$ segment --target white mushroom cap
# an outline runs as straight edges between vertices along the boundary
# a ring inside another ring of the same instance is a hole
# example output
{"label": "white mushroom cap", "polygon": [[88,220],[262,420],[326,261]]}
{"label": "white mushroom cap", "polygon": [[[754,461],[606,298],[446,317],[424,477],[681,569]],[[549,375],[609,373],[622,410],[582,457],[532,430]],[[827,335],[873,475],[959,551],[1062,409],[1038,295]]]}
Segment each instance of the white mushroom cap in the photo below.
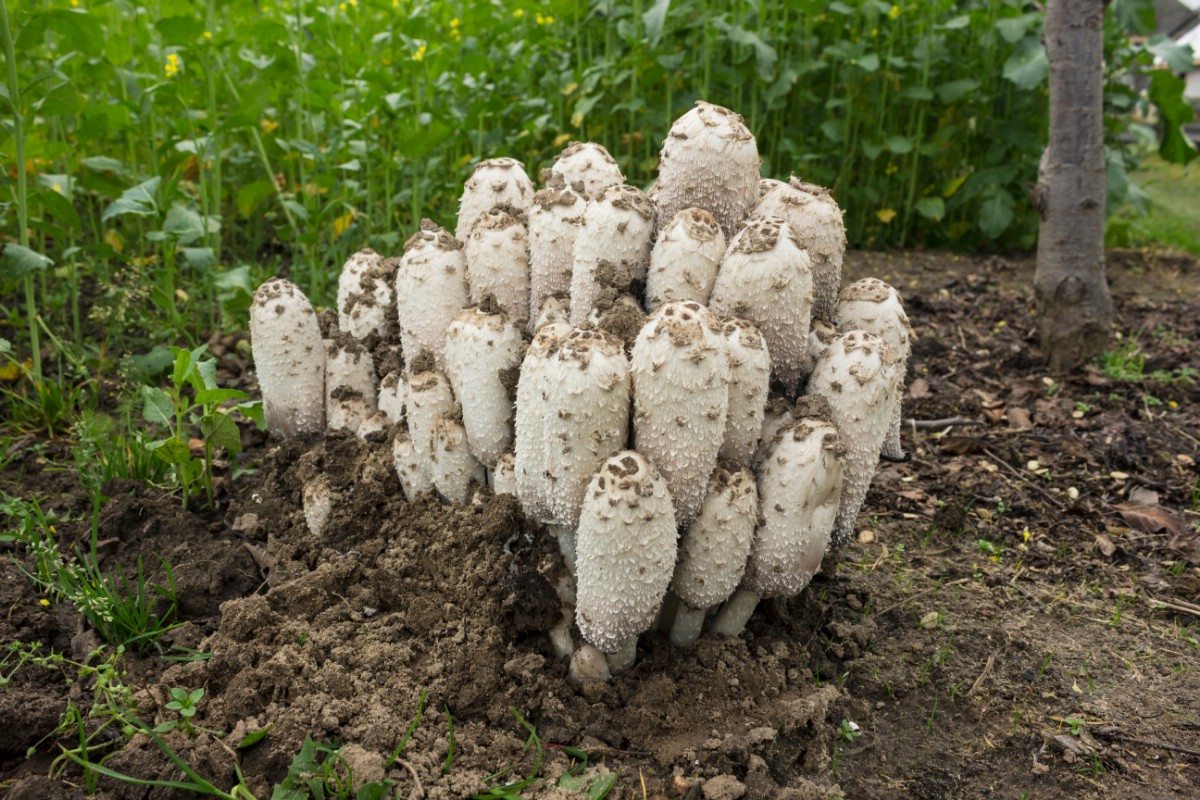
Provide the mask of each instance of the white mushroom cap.
{"label": "white mushroom cap", "polygon": [[622,341],[604,332],[575,329],[561,341],[546,367],[543,395],[547,411],[543,436],[546,449],[545,473],[552,487],[550,503],[553,523],[573,528],[577,525],[586,486],[607,458],[624,448],[627,437],[631,395],[629,368]]}
{"label": "white mushroom cap", "polygon": [[513,401],[508,390],[523,356],[524,343],[521,331],[503,313],[493,313],[485,307],[473,307],[460,311],[447,328],[445,356],[447,373],[456,398],[462,405],[462,417],[472,454],[486,466],[494,466],[501,454],[511,446],[513,438]]}
{"label": "white mushroom cap", "polygon": [[789,225],[779,217],[755,217],[750,219],[731,241],[718,273],[710,304],[713,311],[723,317],[735,316],[745,318],[757,326],[765,338],[773,363],[773,373],[789,392],[796,392],[808,368],[807,350],[813,297],[813,280],[809,257],[796,240]]}
{"label": "white mushroom cap", "polygon": [[729,400],[730,365],[720,321],[703,306],[693,301],[661,305],[640,332],[632,349],[631,366],[635,411],[634,438],[636,449],[654,462],[665,477],[675,503],[675,513],[681,525],[690,525],[700,510],[726,429]]}
{"label": "white mushroom cap", "polygon": [[661,153],[654,197],[660,225],[668,224],[682,209],[698,206],[712,213],[728,238],[732,236],[758,200],[761,163],[755,140],[741,116],[725,108],[698,100],[697,106],[676,120],[665,139]]}
{"label": "white mushroom cap", "polygon": [[648,459],[635,451],[622,451],[606,461],[587,487],[577,535],[577,570],[576,621],[584,638],[604,653],[617,652],[628,639],[652,627],[673,572],[676,552],[676,521],[665,479]]}
{"label": "white mushroom cap", "polygon": [[571,285],[571,323],[577,326],[585,322],[591,312],[606,296],[613,297],[629,290],[630,281],[644,278],[650,255],[654,225],[654,209],[647,197],[638,188],[622,184],[610,187],[589,202],[585,210],[583,228],[576,237]]}
{"label": "white mushroom cap", "polygon": [[257,288],[250,311],[250,332],[255,365],[262,394],[266,425],[272,435],[286,438],[322,433],[325,428],[325,355],[316,314],[305,295],[292,282],[274,278]]}
{"label": "white mushroom cap", "polygon": [[834,425],[820,417],[804,416],[779,432],[759,470],[759,483],[761,518],[742,585],[762,597],[795,595],[806,586],[818,569],[829,544],[843,484],[842,457],[844,449]]}
{"label": "white mushroom cap", "polygon": [[743,319],[732,318],[725,321],[722,328],[730,359],[731,377],[729,388],[729,409],[726,430],[718,457],[744,464],[750,464],[760,441],[768,396],[771,365],[770,355],[761,332],[751,323]]}
{"label": "white mushroom cap", "polygon": [[764,414],[761,434],[751,464],[756,471],[768,454],[779,431],[794,421],[792,407],[787,399],[779,395],[768,395],[767,401],[764,408]]}
{"label": "white mushroom cap", "polygon": [[610,186],[622,184],[626,181],[616,161],[602,145],[592,142],[583,143],[571,142],[562,152],[548,171],[550,175],[561,175],[568,186],[578,186],[587,197],[594,197]]}
{"label": "white mushroom cap", "polygon": [[508,204],[522,211],[527,211],[535,193],[534,185],[525,172],[523,163],[511,158],[495,158],[476,163],[472,176],[467,180],[460,201],[458,220],[455,236],[459,241],[466,242],[478,219],[490,209],[498,205]]}
{"label": "white mushroom cap", "polygon": [[369,351],[350,335],[343,335],[337,340],[329,343],[326,350],[326,402],[329,429],[356,432],[361,424],[376,410],[377,399],[373,361]]}
{"label": "white mushroom cap", "polygon": [[711,214],[700,208],[687,208],[682,210],[661,229],[651,252],[646,288],[646,308],[651,311],[666,302],[691,300],[703,304],[708,303],[720,262],[725,252],[727,244],[725,235]]}
{"label": "white mushroom cap", "polygon": [[479,218],[464,245],[470,302],[483,303],[487,295],[491,294],[516,325],[525,326],[529,313],[530,245],[524,221],[525,214],[508,206],[498,206],[489,210]]}
{"label": "white mushroom cap", "polygon": [[406,388],[401,370],[394,370],[384,377],[380,383],[378,393],[377,408],[386,415],[389,422],[394,423],[405,421],[405,392]]}
{"label": "white mushroom cap", "polygon": [[[587,197],[565,185],[561,176],[551,176],[547,187],[536,194],[528,214],[528,230],[530,257],[530,317],[539,321],[546,299],[554,295],[569,296],[574,259],[574,248],[576,239],[584,224],[584,213],[587,203]],[[536,321],[531,333],[543,323]]]}
{"label": "white mushroom cap", "polygon": [[706,609],[727,599],[742,579],[758,519],[759,501],[754,475],[744,466],[727,462],[714,470],[708,484],[708,492],[700,514],[683,536],[671,588],[682,602],[695,609]]}
{"label": "white mushroom cap", "polygon": [[514,454],[514,465],[518,498],[527,516],[543,522],[551,520],[553,516],[551,505],[553,486],[547,476],[546,424],[549,416],[558,412],[547,403],[547,371],[555,351],[572,329],[567,323],[556,322],[546,325],[539,330],[527,350],[521,366],[517,389]]}
{"label": "white mushroom cap", "polygon": [[415,459],[425,473],[431,483],[433,476],[431,465],[438,418],[450,413],[454,405],[454,397],[449,381],[443,373],[430,368],[429,359],[427,355],[421,364],[420,358],[415,365],[410,365],[414,372],[406,382],[406,420]]}
{"label": "white mushroom cap", "polygon": [[429,350],[440,370],[444,368],[443,354],[446,328],[455,315],[468,304],[465,261],[460,243],[446,231],[427,220],[422,220],[420,231],[408,239],[396,276],[397,312],[400,324],[403,350],[406,361],[411,361],[423,350]]}
{"label": "white mushroom cap", "polygon": [[883,456],[893,460],[905,460],[907,455],[902,448],[900,438],[901,407],[908,358],[911,352],[911,328],[899,293],[885,282],[872,278],[865,278],[842,290],[838,307],[838,315],[847,330],[863,330],[879,336],[892,350],[898,361],[897,395],[892,404],[893,414],[888,434],[883,447]]}
{"label": "white mushroom cap", "polygon": [[314,537],[320,538],[325,531],[328,520],[332,512],[334,496],[324,476],[318,476],[305,483],[303,490],[303,512],[307,526]]}
{"label": "white mushroom cap", "polygon": [[873,334],[860,331],[851,331],[835,339],[816,364],[808,386],[809,393],[822,395],[828,400],[832,417],[847,451],[844,460],[844,484],[832,545],[838,548],[845,547],[853,533],[858,513],[864,501],[877,465],[883,443],[891,424],[899,377],[896,357],[883,340]]}
{"label": "white mushroom cap", "polygon": [[754,216],[778,216],[788,221],[798,242],[808,252],[811,262],[814,284],[813,316],[835,324],[837,320],[835,307],[841,283],[841,275],[846,243],[843,213],[829,190],[793,177],[790,183],[777,186],[763,196],[752,212]]}
{"label": "white mushroom cap", "polygon": [[470,452],[467,442],[467,434],[460,418],[461,408],[456,404],[450,413],[438,417],[435,426],[434,449],[431,464],[431,471],[435,489],[450,503],[465,504],[469,501],[474,487],[486,485],[486,473],[484,467]]}
{"label": "white mushroom cap", "polygon": [[391,270],[383,269],[385,259],[369,247],[351,256],[344,264],[339,280],[337,303],[339,329],[359,339],[363,339],[372,333],[384,336],[393,302],[392,288],[388,274]]}
{"label": "white mushroom cap", "polygon": [[513,452],[509,450],[501,455],[491,473],[492,490],[495,495],[507,494],[517,496],[515,473],[515,461]]}
{"label": "white mushroom cap", "polygon": [[552,323],[563,323],[570,329],[569,320],[569,297],[565,295],[549,295],[544,298],[533,325],[533,332],[537,333],[542,327]]}
{"label": "white mushroom cap", "polygon": [[418,494],[433,488],[431,472],[428,468],[428,461],[416,453],[410,433],[405,427],[396,432],[393,442],[393,462],[405,497],[411,501]]}

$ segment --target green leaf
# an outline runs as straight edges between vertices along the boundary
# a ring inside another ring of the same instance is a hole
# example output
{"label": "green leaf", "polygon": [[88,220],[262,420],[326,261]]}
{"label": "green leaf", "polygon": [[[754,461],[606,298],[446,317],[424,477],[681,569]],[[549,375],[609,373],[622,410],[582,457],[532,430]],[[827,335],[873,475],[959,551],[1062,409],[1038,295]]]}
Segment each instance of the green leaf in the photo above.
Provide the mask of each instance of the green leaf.
{"label": "green leaf", "polygon": [[143,417],[149,423],[162,425],[168,428],[172,428],[175,422],[175,413],[174,404],[170,394],[161,388],[148,386],[142,386],[141,391],[143,402]]}
{"label": "green leaf", "polygon": [[1003,76],[1024,90],[1030,90],[1044,83],[1048,74],[1048,60],[1044,46],[1040,40],[1034,37],[1028,37],[1021,40],[1014,48],[1014,52],[1006,61],[1003,68]]}
{"label": "green leaf", "polygon": [[1160,155],[1170,163],[1186,164],[1196,157],[1198,151],[1182,128],[1191,121],[1194,115],[1194,111],[1190,104],[1183,99],[1184,80],[1165,70],[1154,70],[1148,92],[1150,100],[1158,109],[1163,122],[1163,137],[1159,149]]}
{"label": "green leaf", "polygon": [[217,261],[214,250],[209,247],[196,248],[186,247],[181,247],[180,251],[189,265],[200,270],[210,270],[217,265]]}
{"label": "green leaf", "polygon": [[913,86],[904,88],[900,93],[900,98],[918,101],[928,101],[934,99],[934,93],[926,87],[922,86]]}
{"label": "green leaf", "polygon": [[195,367],[195,357],[192,352],[185,348],[171,347],[174,357],[172,378],[173,384],[178,390],[186,386]]}
{"label": "green leaf", "polygon": [[238,212],[244,217],[250,217],[257,211],[266,200],[275,194],[275,186],[270,182],[263,180],[245,184],[239,188],[236,200]]}
{"label": "green leaf", "polygon": [[233,410],[239,411],[245,416],[253,422],[258,430],[265,431],[266,427],[265,418],[261,400],[256,400],[236,405]]}
{"label": "green leaf", "polygon": [[6,242],[0,245],[0,278],[7,280],[19,280],[31,274],[45,269],[54,263],[51,259],[28,248],[13,242]]}
{"label": "green leaf", "polygon": [[44,208],[54,219],[67,228],[78,235],[81,229],[81,220],[71,201],[51,185],[38,191],[36,196]]}
{"label": "green leaf", "polygon": [[1155,56],[1165,62],[1172,72],[1181,74],[1192,72],[1194,58],[1192,48],[1186,45],[1180,45],[1165,35],[1159,34],[1150,38],[1146,44],[1146,48]]}
{"label": "green leaf", "polygon": [[236,745],[236,749],[246,749],[261,741],[267,737],[274,723],[270,723],[263,728],[249,733]]}
{"label": "green leaf", "polygon": [[161,178],[156,176],[127,190],[103,212],[101,220],[106,221],[115,217],[130,214],[141,216],[150,216],[158,214],[158,208],[155,198],[161,183]]}
{"label": "green leaf", "polygon": [[991,239],[999,237],[1009,226],[1013,219],[1014,200],[1011,194],[1002,188],[996,188],[983,202],[980,208],[978,224],[985,236]]}
{"label": "green leaf", "polygon": [[38,114],[44,116],[60,116],[78,113],[86,107],[83,99],[76,88],[68,82],[64,81],[52,87],[43,94],[33,105]]}
{"label": "green leaf", "polygon": [[870,52],[857,60],[857,66],[870,74],[878,70],[880,65],[880,59],[878,55]]}
{"label": "green leaf", "polygon": [[46,31],[52,31],[60,38],[60,47],[56,48],[56,52],[61,53],[71,50],[78,51],[90,56],[100,55],[106,37],[97,21],[89,14],[82,10],[58,9],[38,13],[32,16],[17,35],[15,46],[17,50],[27,50],[43,45]]}
{"label": "green leaf", "polygon": [[943,198],[936,196],[928,196],[920,199],[915,206],[917,211],[921,216],[935,221],[939,221],[944,218],[945,212],[945,204]]}
{"label": "green leaf", "polygon": [[716,23],[730,42],[740,45],[754,47],[759,77],[763,80],[769,82],[773,80],[775,67],[778,57],[776,50],[762,39],[758,34],[741,27],[730,25],[718,17]]}
{"label": "green leaf", "polygon": [[215,388],[202,390],[196,394],[195,403],[205,407],[214,407],[228,400],[235,399],[242,400],[249,399],[249,395],[242,391],[229,388]]}
{"label": "green leaf", "polygon": [[971,16],[966,14],[957,16],[938,26],[939,29],[946,30],[957,30],[969,27],[971,20]]}
{"label": "green leaf", "polygon": [[1113,0],[1108,8],[1118,29],[1127,34],[1138,35],[1147,35],[1153,33],[1156,23],[1156,10],[1154,0]]}
{"label": "green leaf", "polygon": [[658,45],[662,35],[671,0],[657,0],[651,8],[643,13],[643,22],[649,46],[653,48]]}
{"label": "green leaf", "polygon": [[974,79],[960,79],[945,83],[937,87],[936,92],[939,99],[943,103],[948,105],[953,103],[973,92],[980,86],[979,81]]}
{"label": "green leaf", "polygon": [[217,388],[217,363],[215,359],[200,360],[197,355],[196,372],[192,380],[193,385],[197,391],[213,390]]}
{"label": "green leaf", "polygon": [[197,20],[192,16],[177,15],[162,18],[155,23],[154,27],[161,35],[165,46],[179,46],[189,44],[197,39]]}
{"label": "green leaf", "polygon": [[181,204],[174,204],[169,210],[163,223],[162,232],[184,246],[206,236],[206,227],[204,221],[198,212]]}
{"label": "green leaf", "polygon": [[898,155],[903,155],[912,151],[914,144],[912,140],[906,137],[900,136],[891,136],[886,140],[886,144],[889,151]]}
{"label": "green leaf", "polygon": [[1018,16],[1003,18],[996,21],[995,26],[1001,37],[1010,44],[1015,44],[1022,39],[1036,26],[1040,23],[1042,14],[1038,12],[1032,12]]}
{"label": "green leaf", "polygon": [[178,466],[184,466],[193,460],[189,446],[185,441],[177,437],[149,443],[146,448],[153,453],[155,457],[166,463]]}
{"label": "green leaf", "polygon": [[81,163],[89,169],[101,172],[108,172],[118,176],[126,178],[129,177],[129,172],[122,162],[110,157],[102,156],[95,156],[82,159]]}

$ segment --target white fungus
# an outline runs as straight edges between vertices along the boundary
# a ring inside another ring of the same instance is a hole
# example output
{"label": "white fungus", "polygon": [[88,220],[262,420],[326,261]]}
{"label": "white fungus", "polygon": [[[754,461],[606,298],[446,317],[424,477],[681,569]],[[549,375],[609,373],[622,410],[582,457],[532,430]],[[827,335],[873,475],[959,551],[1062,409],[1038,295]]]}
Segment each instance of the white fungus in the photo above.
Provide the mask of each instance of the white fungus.
{"label": "white fungus", "polygon": [[305,295],[291,282],[278,278],[266,282],[257,289],[250,311],[250,332],[255,365],[262,395],[265,422],[272,435],[285,438],[318,434],[325,430],[325,355],[316,314]]}
{"label": "white fungus", "polygon": [[583,228],[576,237],[570,291],[571,301],[570,322],[577,326],[585,322],[593,309],[603,300],[628,291],[631,281],[644,278],[649,259],[654,228],[654,210],[650,201],[639,189],[626,185],[611,186],[589,202],[585,210]]}
{"label": "white fungus", "polygon": [[682,210],[660,230],[651,252],[646,282],[646,307],[649,312],[666,302],[691,300],[703,304],[708,304],[719,265],[727,246],[726,237],[711,214],[700,208],[687,208]]}
{"label": "white fungus", "polygon": [[443,354],[446,328],[455,315],[468,304],[465,261],[460,243],[446,231],[427,220],[423,220],[419,231],[407,241],[396,275],[397,312],[400,324],[403,352],[406,360],[411,360],[424,348],[432,354],[439,368],[444,368]]}
{"label": "white fungus", "polygon": [[527,212],[535,192],[535,187],[525,172],[523,163],[511,158],[495,158],[476,163],[472,176],[466,181],[460,203],[455,237],[461,242],[466,242],[478,219],[493,207],[506,204]]}

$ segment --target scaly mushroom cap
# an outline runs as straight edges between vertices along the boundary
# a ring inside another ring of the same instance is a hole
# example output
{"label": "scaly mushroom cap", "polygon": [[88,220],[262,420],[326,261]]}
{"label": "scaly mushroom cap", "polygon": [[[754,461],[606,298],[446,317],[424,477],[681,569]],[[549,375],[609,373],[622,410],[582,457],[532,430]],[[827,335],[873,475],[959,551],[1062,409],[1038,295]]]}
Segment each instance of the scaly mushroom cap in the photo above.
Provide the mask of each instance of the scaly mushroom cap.
{"label": "scaly mushroom cap", "polygon": [[759,182],[759,198],[760,200],[773,190],[778,187],[787,185],[786,182],[777,179],[769,178],[762,178]]}
{"label": "scaly mushroom cap", "polygon": [[907,455],[902,448],[900,438],[901,407],[908,359],[911,352],[911,330],[901,296],[893,287],[877,279],[867,277],[842,290],[838,307],[838,315],[847,330],[861,330],[876,334],[891,348],[898,361],[897,394],[892,403],[893,415],[882,453],[887,458],[894,460],[905,460]]}
{"label": "scaly mushroom cap", "polygon": [[434,485],[438,492],[450,503],[465,504],[469,501],[474,487],[486,485],[486,474],[483,466],[470,452],[467,441],[467,434],[461,419],[461,409],[456,403],[449,413],[439,416],[435,424],[434,448],[431,463],[431,471]]}
{"label": "scaly mushroom cap", "polygon": [[741,581],[753,540],[759,509],[758,495],[754,474],[740,464],[726,463],[715,468],[708,482],[707,495],[699,515],[683,537],[671,587],[683,602],[695,609],[706,609],[727,599]]}
{"label": "scaly mushroom cap", "polygon": [[584,224],[575,241],[571,287],[571,324],[578,326],[586,321],[591,311],[605,299],[627,292],[632,281],[644,278],[649,259],[654,228],[654,209],[647,197],[637,188],[623,184],[610,187],[588,203],[584,215]]}
{"label": "scaly mushroom cap", "polygon": [[491,474],[492,490],[495,495],[508,494],[515,497],[517,494],[515,474],[515,460],[513,451],[509,450],[502,454],[498,460]]}
{"label": "scaly mushroom cap", "polygon": [[545,297],[533,323],[533,330],[535,334],[548,324],[559,323],[567,325],[569,330],[569,296],[556,294]]}
{"label": "scaly mushroom cap", "polygon": [[432,354],[439,369],[444,369],[443,355],[446,329],[450,321],[468,303],[465,260],[461,244],[446,231],[427,220],[422,220],[420,231],[408,240],[396,275],[397,313],[400,324],[403,351],[406,361],[412,361],[423,348]]}
{"label": "scaly mushroom cap", "polygon": [[466,242],[478,219],[490,209],[498,205],[508,204],[524,212],[528,210],[535,192],[534,185],[525,172],[523,163],[511,158],[496,158],[476,163],[472,176],[466,181],[461,199],[455,236],[461,242]]}
{"label": "scaly mushroom cap", "polygon": [[552,519],[551,499],[553,494],[553,486],[547,478],[547,448],[545,435],[547,419],[558,411],[547,403],[547,371],[555,351],[572,329],[567,323],[555,322],[544,326],[538,331],[526,352],[522,362],[517,388],[514,454],[514,465],[518,499],[528,517],[544,522]]}
{"label": "scaly mushroom cap", "polygon": [[703,306],[693,301],[661,305],[639,334],[632,350],[631,371],[634,399],[634,439],[636,449],[654,462],[665,477],[675,503],[675,513],[681,525],[690,525],[698,514],[724,437],[728,413],[730,372],[729,358],[719,320]]}
{"label": "scaly mushroom cap", "polygon": [[380,383],[378,394],[377,406],[380,411],[384,413],[389,422],[394,424],[405,421],[405,387],[402,371],[394,370],[386,375]]}
{"label": "scaly mushroom cap", "polygon": [[763,597],[795,595],[807,585],[818,569],[829,544],[843,486],[843,448],[835,425],[818,417],[806,416],[780,430],[759,470],[758,481],[762,522],[757,529],[742,586]]}
{"label": "scaly mushroom cap", "polygon": [[393,462],[405,497],[411,501],[418,494],[434,487],[427,461],[416,453],[411,435],[407,428],[401,428],[396,433],[393,440]]}
{"label": "scaly mushroom cap", "polygon": [[773,373],[791,394],[798,389],[808,367],[807,350],[813,298],[813,277],[808,255],[800,246],[786,221],[777,217],[753,217],[734,237],[722,261],[713,290],[710,304],[713,312],[723,317],[737,316],[746,319],[758,327],[766,341],[772,360]]}
{"label": "scaly mushroom cap", "polygon": [[314,537],[320,538],[324,533],[333,508],[334,496],[324,476],[317,476],[306,483],[303,488],[303,512],[307,526]]}
{"label": "scaly mushroom cap", "polygon": [[391,282],[387,274],[395,270],[384,269],[385,259],[370,248],[366,248],[351,256],[345,263],[339,279],[337,302],[339,329],[363,340],[371,333],[385,335],[390,309],[394,306]]}
{"label": "scaly mushroom cap", "polygon": [[547,187],[536,194],[528,214],[528,229],[530,260],[530,316],[535,322],[532,333],[540,326],[537,322],[547,298],[556,295],[568,296],[570,291],[575,241],[584,224],[584,213],[587,203],[585,196],[566,185],[561,175],[551,175]]}
{"label": "scaly mushroom cap", "polygon": [[768,454],[776,436],[781,429],[794,421],[793,408],[787,399],[779,395],[769,395],[765,405],[763,422],[757,448],[750,463],[753,468],[757,470]]}
{"label": "scaly mushroom cap", "polygon": [[841,275],[846,243],[843,213],[829,190],[793,177],[790,184],[782,184],[770,190],[754,208],[752,216],[778,216],[788,221],[800,245],[808,252],[811,262],[814,284],[813,316],[834,324],[838,322],[835,308],[841,283]]}
{"label": "scaly mushroom cap", "polygon": [[604,653],[616,652],[626,640],[649,629],[654,623],[663,597],[670,582],[676,555],[676,521],[666,480],[646,457],[634,451],[621,451],[607,460],[588,484],[580,516],[576,543],[577,553],[576,621],[584,638]]}
{"label": "scaly mushroom cap", "polygon": [[253,355],[261,391],[266,425],[273,436],[285,438],[319,434],[325,430],[325,355],[316,314],[305,295],[292,283],[283,279],[273,279],[260,286],[256,291],[250,311],[250,331]]}
{"label": "scaly mushroom cap", "polygon": [[622,342],[604,331],[575,329],[563,339],[547,365],[543,395],[547,410],[543,434],[546,450],[545,474],[551,485],[551,522],[571,528],[576,527],[587,484],[606,459],[623,448],[627,438],[631,392],[629,369]]}
{"label": "scaly mushroom cap", "polygon": [[437,421],[441,416],[449,414],[455,404],[450,382],[444,374],[426,365],[430,359],[426,356],[425,363],[413,366],[414,372],[406,381],[406,414],[408,430],[410,434],[413,452],[418,463],[432,485],[433,474],[430,465],[433,455]]}
{"label": "scaly mushroom cap", "polygon": [[808,385],[808,393],[823,395],[830,405],[832,417],[846,449],[844,461],[844,483],[832,545],[838,548],[845,547],[853,533],[858,512],[865,498],[876,468],[883,443],[891,424],[899,377],[897,359],[885,342],[876,335],[860,331],[852,331],[837,338],[817,362]]}
{"label": "scaly mushroom cap", "polygon": [[768,398],[771,364],[770,355],[761,332],[749,321],[732,317],[724,322],[722,329],[730,359],[731,377],[729,388],[729,409],[726,430],[719,453],[720,458],[749,465],[757,448],[762,431],[766,403]]}
{"label": "scaly mushroom cap", "polygon": [[493,467],[502,453],[509,448],[513,440],[511,384],[521,362],[524,344],[521,332],[503,313],[490,313],[479,306],[462,310],[447,328],[445,357],[448,376],[455,396],[462,405],[462,417],[472,455],[486,466]]}
{"label": "scaly mushroom cap", "polygon": [[660,231],[651,253],[646,286],[646,307],[651,311],[666,302],[691,300],[703,304],[708,303],[719,265],[727,246],[725,235],[710,212],[697,208],[688,208],[681,211]]}
{"label": "scaly mushroom cap", "polygon": [[660,225],[668,224],[682,209],[697,206],[709,211],[721,226],[727,238],[732,237],[758,199],[761,163],[754,137],[746,126],[742,117],[726,108],[699,101],[696,107],[676,120],[665,139],[660,156],[659,173],[655,188],[655,201]]}
{"label": "scaly mushroom cap", "polygon": [[586,197],[595,197],[608,187],[625,183],[625,179],[616,161],[602,145],[590,142],[586,143],[572,142],[562,152],[548,171],[547,180],[552,175],[560,175],[568,186],[578,186]]}
{"label": "scaly mushroom cap", "polygon": [[377,401],[373,361],[369,351],[350,335],[344,334],[335,341],[329,343],[326,352],[326,402],[329,429],[356,432],[361,424],[375,411]]}
{"label": "scaly mushroom cap", "polygon": [[481,304],[490,293],[514,322],[523,327],[527,322],[529,313],[530,245],[524,221],[525,214],[507,206],[499,206],[491,209],[480,217],[468,238],[464,247],[470,302]]}

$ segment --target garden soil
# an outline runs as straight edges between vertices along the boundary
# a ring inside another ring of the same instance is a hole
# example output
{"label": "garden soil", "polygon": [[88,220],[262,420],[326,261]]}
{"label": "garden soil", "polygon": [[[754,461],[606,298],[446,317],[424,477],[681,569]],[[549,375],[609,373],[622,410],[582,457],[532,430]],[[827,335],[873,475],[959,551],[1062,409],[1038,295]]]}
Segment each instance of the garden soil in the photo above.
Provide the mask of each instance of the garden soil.
{"label": "garden soil", "polygon": [[[846,277],[881,276],[903,292],[916,335],[906,398],[908,464],[881,464],[849,554],[793,600],[764,602],[737,640],[702,638],[692,650],[673,649],[657,632],[641,637],[636,667],[604,684],[573,686],[546,633],[559,620],[560,555],[546,531],[524,519],[514,499],[481,491],[469,506],[445,506],[430,495],[404,499],[385,444],[332,436],[320,442],[272,445],[250,430],[241,464],[254,472],[221,481],[219,513],[184,512],[177,498],[135,484],[109,484],[95,535],[101,565],[163,576],[162,560],[172,565],[184,624],[163,641],[169,657],[128,653],[119,661],[143,719],[152,725],[174,720],[168,688],[205,689],[190,733],[178,729],[159,737],[201,776],[227,791],[240,771],[257,798],[268,798],[306,741],[345,746],[336,772],[356,784],[391,777],[400,797],[467,799],[534,776],[520,797],[595,797],[611,782],[610,798],[1059,798],[1193,797],[1200,782],[1200,382],[1178,380],[1200,366],[1200,268],[1192,259],[1110,252],[1110,269],[1124,346],[1126,375],[1097,366],[1057,380],[1043,373],[1032,311],[1030,260],[911,252],[850,254]],[[79,737],[58,727],[71,706],[95,729],[95,679],[70,666],[29,664],[0,672],[0,787],[12,799],[85,797],[84,771],[57,757]],[[32,566],[13,549],[0,564],[0,642],[40,642],[78,663],[100,664],[97,637],[68,605],[44,603],[20,569]],[[90,499],[58,465],[71,459],[61,441],[29,441],[0,477],[5,492],[37,498],[57,515],[57,537],[88,543],[92,537]],[[106,768],[143,779],[178,780],[183,776],[148,735],[140,734],[105,761]],[[321,537],[311,535],[303,511],[304,486],[322,475],[334,499]],[[135,799],[186,795],[103,777],[94,796]],[[228,380],[253,388],[236,349],[225,341]]]}

